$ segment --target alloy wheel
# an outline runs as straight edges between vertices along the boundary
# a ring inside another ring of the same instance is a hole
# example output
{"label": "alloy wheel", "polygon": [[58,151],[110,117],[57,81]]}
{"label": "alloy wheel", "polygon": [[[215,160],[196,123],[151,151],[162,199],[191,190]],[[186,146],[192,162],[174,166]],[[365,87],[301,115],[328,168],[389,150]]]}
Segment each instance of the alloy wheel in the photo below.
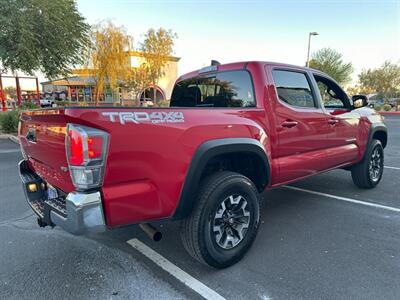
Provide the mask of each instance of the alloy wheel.
{"label": "alloy wheel", "polygon": [[224,249],[231,249],[238,245],[245,237],[250,223],[250,212],[247,206],[248,206],[247,200],[243,196],[235,194],[237,195],[231,195],[224,199],[218,207],[213,220],[213,229],[212,229],[217,245]]}
{"label": "alloy wheel", "polygon": [[371,180],[375,182],[379,180],[381,172],[382,164],[382,157],[380,149],[377,146],[373,151],[371,157],[369,165],[369,172]]}

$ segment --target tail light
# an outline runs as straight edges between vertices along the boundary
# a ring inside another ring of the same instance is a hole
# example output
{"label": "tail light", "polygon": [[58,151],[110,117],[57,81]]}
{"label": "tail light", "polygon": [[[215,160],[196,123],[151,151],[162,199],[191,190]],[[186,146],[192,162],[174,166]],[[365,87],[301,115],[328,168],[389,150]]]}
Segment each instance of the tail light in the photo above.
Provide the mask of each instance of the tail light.
{"label": "tail light", "polygon": [[68,124],[67,129],[66,142],[65,140],[66,147],[67,159],[69,166],[70,173],[73,183],[77,190],[85,190],[99,187],[102,185],[105,162],[108,146],[108,135],[106,132],[96,129],[80,125]]}

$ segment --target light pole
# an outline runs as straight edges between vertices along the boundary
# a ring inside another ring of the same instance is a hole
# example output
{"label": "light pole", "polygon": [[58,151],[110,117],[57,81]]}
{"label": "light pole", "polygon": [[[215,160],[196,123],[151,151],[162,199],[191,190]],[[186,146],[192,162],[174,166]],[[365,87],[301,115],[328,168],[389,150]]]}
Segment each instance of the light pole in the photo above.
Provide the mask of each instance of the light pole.
{"label": "light pole", "polygon": [[309,35],[308,44],[307,59],[306,63],[306,67],[309,67],[309,63],[310,49],[311,36],[313,36],[320,35],[316,32],[310,32]]}

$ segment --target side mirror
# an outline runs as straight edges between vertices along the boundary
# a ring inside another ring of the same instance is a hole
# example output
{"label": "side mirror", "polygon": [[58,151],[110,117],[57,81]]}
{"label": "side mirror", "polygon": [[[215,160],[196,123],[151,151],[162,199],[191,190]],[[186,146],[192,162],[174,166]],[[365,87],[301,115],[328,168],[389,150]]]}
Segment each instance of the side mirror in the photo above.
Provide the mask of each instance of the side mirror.
{"label": "side mirror", "polygon": [[355,109],[367,106],[368,104],[368,97],[364,95],[354,95],[353,97],[352,95],[353,107]]}

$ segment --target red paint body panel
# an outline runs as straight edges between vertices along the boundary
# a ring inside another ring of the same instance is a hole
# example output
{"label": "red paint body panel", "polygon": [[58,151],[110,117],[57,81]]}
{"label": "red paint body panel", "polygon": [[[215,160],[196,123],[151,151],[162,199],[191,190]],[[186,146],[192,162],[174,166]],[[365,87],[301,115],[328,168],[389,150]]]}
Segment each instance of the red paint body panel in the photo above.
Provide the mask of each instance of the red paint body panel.
{"label": "red paint body panel", "polygon": [[[52,185],[57,187],[67,193],[74,190],[69,171],[64,169],[67,165],[64,140],[66,124],[73,123],[100,129],[109,133],[109,145],[102,188],[103,202],[107,226],[114,227],[172,217],[177,206],[188,169],[195,152],[202,143],[214,139],[239,137],[256,139],[261,142],[269,159],[271,171],[270,187],[278,185],[330,169],[359,161],[364,153],[371,121],[367,118],[374,112],[370,110],[358,110],[332,113],[324,109],[306,110],[294,109],[278,101],[275,88],[270,72],[271,68],[276,66],[306,70],[295,66],[258,62],[241,63],[218,66],[218,70],[234,70],[246,68],[252,74],[257,104],[255,108],[166,108],[160,109],[144,108],[82,107],[33,111],[23,113],[19,135],[22,149],[29,158],[31,168]],[[142,124],[113,122],[102,112],[171,112],[183,113],[185,122],[177,123]],[[36,129],[37,143],[27,142],[26,134],[31,127]],[[294,128],[283,128],[282,123],[289,120],[294,120],[299,124]],[[331,117],[339,120],[334,128],[327,122]],[[177,81],[197,75],[197,71],[183,76]]]}

